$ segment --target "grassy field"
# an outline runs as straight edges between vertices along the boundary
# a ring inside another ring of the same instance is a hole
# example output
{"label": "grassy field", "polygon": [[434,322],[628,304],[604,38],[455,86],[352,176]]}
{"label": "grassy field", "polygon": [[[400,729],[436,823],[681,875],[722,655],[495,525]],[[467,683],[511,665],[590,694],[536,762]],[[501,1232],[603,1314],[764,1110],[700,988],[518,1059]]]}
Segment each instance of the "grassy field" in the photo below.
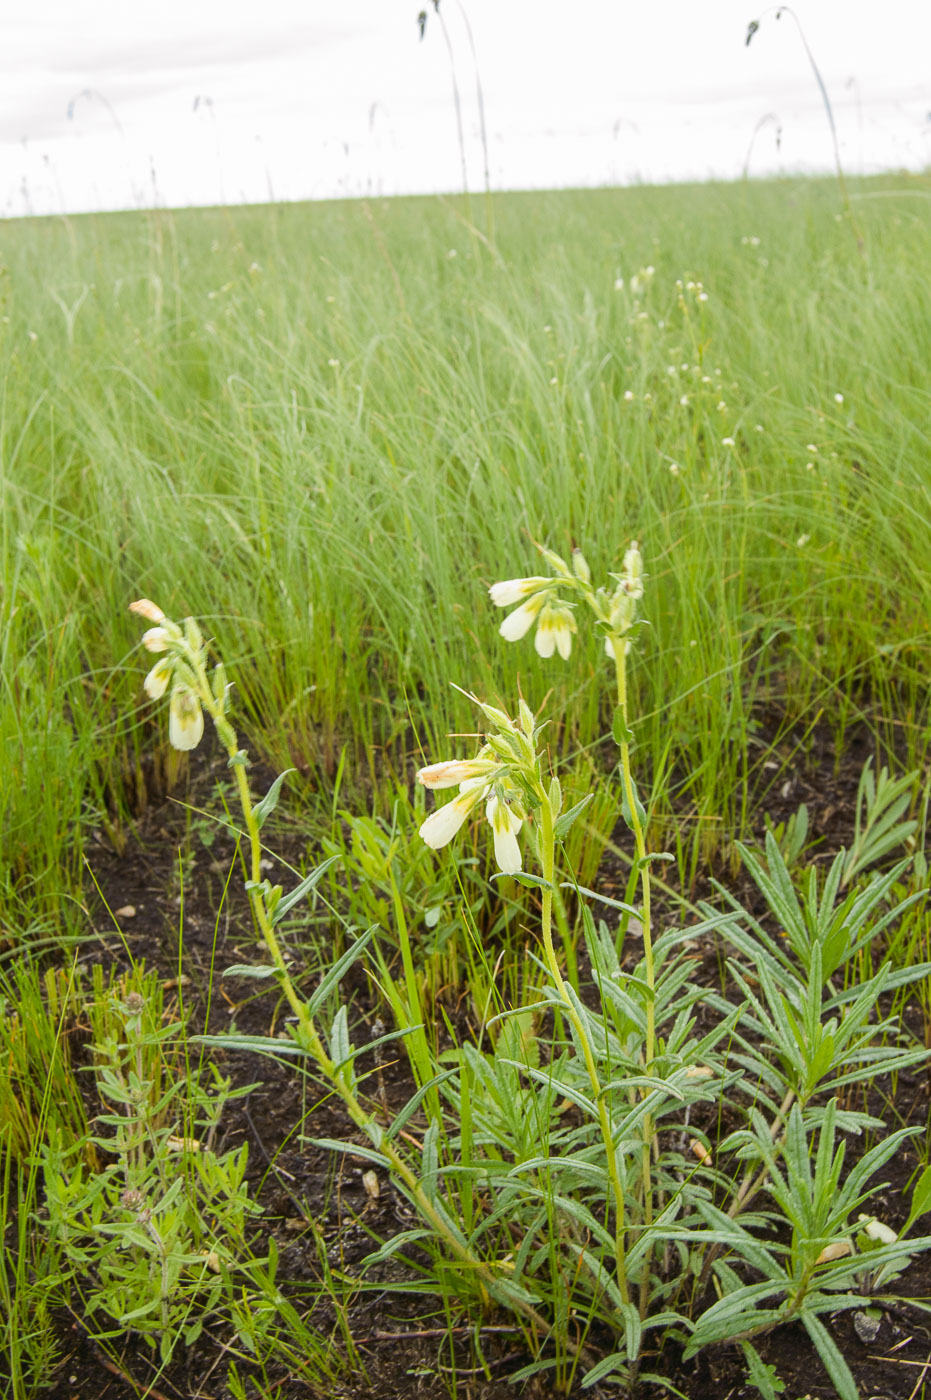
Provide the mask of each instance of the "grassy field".
{"label": "grassy field", "polygon": [[[508,901],[485,885],[485,835],[464,830],[457,865],[433,860],[415,834],[427,808],[412,781],[421,764],[472,754],[477,711],[454,684],[512,712],[518,691],[549,722],[545,743],[570,802],[596,795],[565,848],[582,884],[593,884],[625,803],[612,771],[612,681],[601,634],[580,624],[570,664],[506,642],[486,590],[497,580],[549,573],[536,544],[567,558],[580,546],[597,582],[619,572],[630,541],[639,541],[648,580],[628,683],[629,749],[646,810],[637,843],[673,854],[657,888],[694,898],[710,870],[737,875],[744,841],[815,740],[832,744],[835,774],[850,761],[849,736],[904,781],[887,803],[894,840],[871,854],[920,853],[927,789],[931,592],[928,362],[931,351],[931,181],[906,175],[854,185],[847,213],[833,183],[791,182],[515,195],[496,197],[493,243],[453,199],[89,216],[7,224],[0,238],[0,334],[4,371],[0,426],[0,956],[8,1055],[25,1026],[38,1058],[18,1062],[17,1083],[63,1081],[35,1117],[63,1168],[37,1167],[20,1093],[0,1104],[10,1222],[1,1295],[12,1330],[27,1276],[51,1315],[82,1266],[27,1257],[28,1216],[55,1180],[75,1179],[73,1144],[86,1144],[85,1172],[97,1170],[83,1099],[61,1064],[61,1030],[92,1005],[100,1102],[124,1104],[131,1080],[174,1084],[194,1122],[211,1113],[184,1041],[163,1044],[143,970],[90,987],[97,899],[84,855],[103,848],[132,860],[138,818],[184,788],[189,760],[169,748],[163,713],[141,691],[148,665],[128,603],[145,595],[175,620],[194,615],[235,682],[231,703],[240,741],[271,770],[287,769],[287,841],[300,875],[328,854],[340,855],[354,888],[341,904],[331,868],[321,879],[343,920],[386,925],[377,968],[389,1023],[439,1019],[425,1002],[442,982],[492,994],[461,925],[443,957],[411,946],[409,914],[471,901],[471,926],[521,943]],[[915,921],[926,868],[920,859],[874,900],[875,952],[894,936],[904,972],[921,967],[928,931]],[[235,1162],[217,1156],[204,1199],[221,1200],[227,1238],[249,1237]],[[312,1350],[296,1314],[288,1340],[238,1316],[239,1343],[251,1357]],[[167,1313],[163,1288],[153,1346],[179,1334],[202,1305],[189,1291]],[[415,1085],[454,1062],[412,1034],[407,1043]],[[351,1332],[333,1322],[310,1388],[352,1351]],[[571,981],[584,946],[583,923],[556,907]],[[622,900],[631,902],[646,869],[639,846],[620,851]],[[40,1345],[20,1363],[12,1395],[30,1396],[43,1377]],[[150,1139],[161,1172],[178,1125],[164,1103]],[[533,991],[566,1009],[560,974],[538,967]],[[453,1141],[434,1086],[418,1106],[447,1145]],[[584,1368],[572,1346],[558,1350],[557,1382],[571,1385]],[[333,936],[321,915],[308,936],[317,969]],[[320,1289],[343,1320],[346,1295],[323,1267]],[[867,859],[833,892],[873,888]],[[851,934],[863,987],[878,970]],[[885,917],[893,897],[912,901],[910,922]],[[207,1239],[206,1213],[191,1205],[190,1238]],[[479,1209],[459,1182],[460,1227]],[[539,1342],[545,1325],[524,1310],[520,1322]],[[643,1231],[651,1182],[637,1178]],[[276,1393],[259,1374],[241,1393]],[[555,1290],[533,1308],[560,1316]],[[250,1287],[273,1289],[255,1261]],[[908,1056],[887,1026],[881,1044]],[[639,1063],[654,1064],[651,1028]],[[606,1326],[590,1297],[589,1326]]]}

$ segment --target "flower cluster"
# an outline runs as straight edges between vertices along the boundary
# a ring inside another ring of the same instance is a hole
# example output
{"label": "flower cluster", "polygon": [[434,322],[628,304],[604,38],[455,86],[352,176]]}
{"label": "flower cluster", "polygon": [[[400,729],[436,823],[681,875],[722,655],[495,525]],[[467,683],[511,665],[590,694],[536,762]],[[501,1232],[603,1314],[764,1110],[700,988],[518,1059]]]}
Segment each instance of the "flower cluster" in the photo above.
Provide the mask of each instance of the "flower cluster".
{"label": "flower cluster", "polygon": [[498,606],[507,607],[517,603],[522,604],[506,617],[499,630],[501,635],[508,641],[520,640],[536,622],[535,649],[541,658],[550,659],[556,650],[564,660],[569,657],[576,626],[570,607],[555,595],[558,581],[550,578],[533,577],[498,582],[490,590],[491,599]]}
{"label": "flower cluster", "polygon": [[605,637],[605,650],[610,658],[617,656],[616,647],[623,645],[625,655],[637,620],[637,606],[644,593],[643,562],[636,540],[625,553],[621,573],[609,575],[614,582],[613,590],[592,587],[590,567],[579,549],[573,551],[571,569],[561,557],[544,548],[540,552],[555,571],[552,577],[534,576],[495,583],[489,590],[491,601],[498,607],[520,606],[506,616],[498,630],[507,641],[520,640],[536,622],[535,649],[542,658],[550,658],[556,650],[563,659],[568,659],[577,627],[571,605],[560,596],[560,591],[574,591],[590,606]]}
{"label": "flower cluster", "polygon": [[418,833],[432,849],[437,850],[449,843],[472,813],[484,802],[486,819],[492,829],[496,862],[503,873],[516,874],[522,870],[521,852],[517,837],[534,801],[534,790],[539,784],[539,768],[535,745],[537,731],[533,714],[524,702],[520,701],[520,721],[515,723],[503,711],[476,701],[496,727],[474,759],[445,761],[426,766],[417,773],[418,780],[426,787],[436,790],[458,786],[459,792],[451,802],[433,812],[421,825]]}
{"label": "flower cluster", "polygon": [[169,713],[169,742],[178,750],[193,750],[199,743],[205,730],[201,698],[198,693],[198,671],[203,671],[205,646],[199,629],[193,619],[188,618],[182,627],[168,619],[162,610],[147,598],[130,603],[130,610],[153,624],[143,635],[142,642],[145,649],[160,656],[142,682],[146,693],[153,700],[161,699],[170,684],[171,690]]}

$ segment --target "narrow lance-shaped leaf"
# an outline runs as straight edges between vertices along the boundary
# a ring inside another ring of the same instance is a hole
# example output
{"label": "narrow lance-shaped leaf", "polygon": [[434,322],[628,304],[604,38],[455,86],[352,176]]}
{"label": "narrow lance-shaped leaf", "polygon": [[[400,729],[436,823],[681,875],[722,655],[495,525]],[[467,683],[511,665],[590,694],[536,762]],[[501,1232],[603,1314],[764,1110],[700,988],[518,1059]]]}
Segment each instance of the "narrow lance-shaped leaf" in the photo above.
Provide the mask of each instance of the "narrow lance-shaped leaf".
{"label": "narrow lance-shaped leaf", "polygon": [[283,783],[288,774],[297,770],[291,768],[284,771],[276,777],[265,796],[253,809],[253,814],[260,830],[276,807]]}

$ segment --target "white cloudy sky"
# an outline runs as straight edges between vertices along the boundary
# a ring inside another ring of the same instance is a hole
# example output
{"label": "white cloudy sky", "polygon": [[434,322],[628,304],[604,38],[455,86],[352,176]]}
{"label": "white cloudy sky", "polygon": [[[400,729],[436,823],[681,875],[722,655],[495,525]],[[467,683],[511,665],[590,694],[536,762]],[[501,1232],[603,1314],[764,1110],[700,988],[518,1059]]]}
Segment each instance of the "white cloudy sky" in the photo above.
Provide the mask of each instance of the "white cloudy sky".
{"label": "white cloudy sky", "polygon": [[[211,203],[456,189],[462,183],[449,54],[430,0],[75,0],[32,0],[0,15],[0,215],[151,204]],[[461,96],[468,181],[477,190],[483,179],[475,65],[463,16],[469,15],[484,94],[492,185],[501,188],[739,176],[754,134],[751,172],[831,169],[834,157],[820,95],[794,20],[748,0],[449,0],[441,0]],[[797,0],[796,9],[833,101],[845,168],[853,175],[891,167],[926,168],[931,162],[931,2],[917,0]],[[425,39],[418,40],[417,13],[424,2],[429,10]],[[747,23],[763,20],[750,48],[745,45]]]}

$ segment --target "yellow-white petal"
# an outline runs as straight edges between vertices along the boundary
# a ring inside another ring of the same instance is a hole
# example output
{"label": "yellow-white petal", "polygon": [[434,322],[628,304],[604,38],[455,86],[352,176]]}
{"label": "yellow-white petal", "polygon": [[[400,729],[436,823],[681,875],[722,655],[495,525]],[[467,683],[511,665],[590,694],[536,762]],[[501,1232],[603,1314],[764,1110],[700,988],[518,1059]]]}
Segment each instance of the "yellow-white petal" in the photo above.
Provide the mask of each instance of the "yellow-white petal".
{"label": "yellow-white petal", "polygon": [[430,765],[418,771],[417,778],[421,784],[431,789],[442,789],[462,784],[490,773],[497,765],[486,760],[452,760]]}
{"label": "yellow-white petal", "polygon": [[146,676],[142,686],[151,700],[158,700],[165,692],[171,680],[173,672],[172,662],[166,659],[156,663]]}
{"label": "yellow-white petal", "polygon": [[169,638],[169,632],[163,627],[158,626],[149,629],[143,634],[142,643],[147,650],[154,653],[166,651]]}
{"label": "yellow-white petal", "polygon": [[458,832],[474,807],[479,795],[471,792],[461,793],[451,802],[436,810],[424,821],[419,829],[419,835],[431,849],[437,850],[449,843]]}
{"label": "yellow-white petal", "polygon": [[204,733],[204,720],[200,702],[196,694],[187,687],[177,686],[172,691],[169,716],[169,741],[174,748],[183,751],[193,750],[199,743]]}
{"label": "yellow-white petal", "polygon": [[486,806],[486,817],[493,830],[495,857],[499,868],[503,873],[516,874],[522,869],[521,855],[517,837],[522,824],[521,820],[506,803],[502,803],[493,793]]}
{"label": "yellow-white petal", "polygon": [[156,604],[147,598],[134,601],[129,605],[130,611],[153,623],[162,623],[165,619],[165,614]]}
{"label": "yellow-white petal", "polygon": [[506,617],[499,628],[499,633],[505,640],[514,641],[521,639],[529,630],[539,614],[544,602],[544,595],[535,595],[527,600],[524,604]]}
{"label": "yellow-white petal", "polygon": [[898,1238],[897,1233],[890,1227],[880,1220],[873,1218],[864,1227],[865,1234],[871,1239],[882,1244],[894,1244]]}
{"label": "yellow-white petal", "polygon": [[489,588],[489,595],[493,604],[500,607],[507,607],[519,602],[549,582],[546,578],[537,576],[524,578],[507,580],[495,583]]}
{"label": "yellow-white petal", "polygon": [[571,627],[564,621],[562,624],[557,626],[554,630],[556,645],[560,655],[563,660],[568,660],[571,652],[573,631]]}
{"label": "yellow-white petal", "polygon": [[556,646],[556,639],[554,630],[547,619],[541,619],[535,635],[534,644],[535,651],[543,659],[548,659],[553,656]]}

